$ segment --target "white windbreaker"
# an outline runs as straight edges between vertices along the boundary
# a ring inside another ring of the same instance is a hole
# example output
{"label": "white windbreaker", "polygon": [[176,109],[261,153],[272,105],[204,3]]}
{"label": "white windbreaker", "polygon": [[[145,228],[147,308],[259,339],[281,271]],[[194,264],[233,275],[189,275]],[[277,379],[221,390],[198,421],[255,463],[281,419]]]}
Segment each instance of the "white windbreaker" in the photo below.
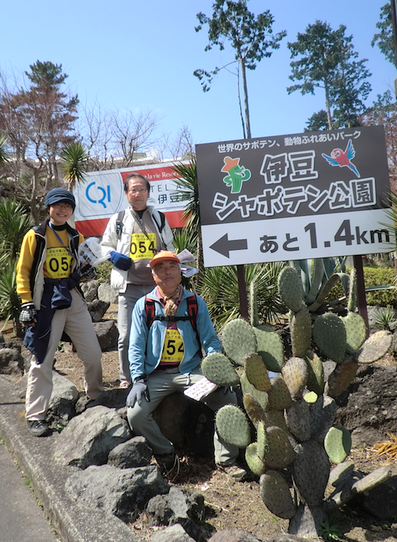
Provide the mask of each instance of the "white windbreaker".
{"label": "white windbreaker", "polygon": [[[131,212],[130,206],[124,213],[122,232],[118,237],[116,230],[116,225],[118,217],[118,213],[112,216],[108,223],[102,239],[101,246],[103,256],[108,256],[112,250],[128,256],[129,255],[131,236],[135,220]],[[161,250],[165,250],[174,251],[173,242],[173,237],[171,229],[166,219],[163,230],[160,233],[159,228],[161,222],[161,218],[158,211],[151,206],[146,208],[152,217],[153,223],[161,241]],[[121,270],[113,266],[110,279],[111,285],[117,292],[122,293],[126,292],[128,271]]]}

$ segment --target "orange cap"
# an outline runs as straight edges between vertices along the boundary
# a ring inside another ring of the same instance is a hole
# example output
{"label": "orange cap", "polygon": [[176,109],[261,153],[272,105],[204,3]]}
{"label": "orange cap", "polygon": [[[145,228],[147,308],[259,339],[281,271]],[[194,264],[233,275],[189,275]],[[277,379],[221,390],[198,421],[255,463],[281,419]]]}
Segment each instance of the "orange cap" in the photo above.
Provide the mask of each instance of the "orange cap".
{"label": "orange cap", "polygon": [[154,256],[149,265],[150,265],[151,269],[152,269],[159,263],[163,261],[174,261],[180,264],[180,261],[176,254],[170,251],[162,250]]}

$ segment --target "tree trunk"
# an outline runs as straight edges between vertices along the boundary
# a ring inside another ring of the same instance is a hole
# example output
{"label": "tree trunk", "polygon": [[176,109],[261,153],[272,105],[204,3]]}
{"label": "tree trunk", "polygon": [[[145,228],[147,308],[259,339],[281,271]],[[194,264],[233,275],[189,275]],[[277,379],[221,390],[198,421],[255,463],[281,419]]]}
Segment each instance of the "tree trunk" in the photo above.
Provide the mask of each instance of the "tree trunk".
{"label": "tree trunk", "polygon": [[[245,273],[244,264],[239,264],[241,265],[237,265],[238,281],[239,289],[240,307],[240,311],[242,318],[248,321],[248,309],[247,292],[245,278]],[[250,139],[251,137],[250,118],[249,113],[248,90],[246,76],[246,71],[244,59],[240,56],[240,63],[243,82],[244,98],[245,117],[247,138]]]}
{"label": "tree trunk", "polygon": [[241,100],[240,86],[239,69],[238,72],[238,98],[239,106],[240,118],[242,126],[243,134],[243,138],[246,139],[246,131],[245,126]]}
{"label": "tree trunk", "polygon": [[329,89],[327,83],[325,83],[325,87],[326,103],[326,108],[328,125],[328,129],[331,130],[332,130],[332,123],[330,107],[329,93]]}
{"label": "tree trunk", "polygon": [[246,71],[244,59],[240,57],[240,61],[241,71],[243,83],[244,99],[245,120],[247,139],[251,138],[250,117],[249,113],[248,90],[246,76]]}
{"label": "tree trunk", "polygon": [[31,214],[35,225],[38,225],[40,221],[39,216],[39,211],[37,207],[37,188],[39,184],[39,170],[38,170],[34,168],[33,171],[33,176],[31,196],[31,203],[30,201],[31,209]]}

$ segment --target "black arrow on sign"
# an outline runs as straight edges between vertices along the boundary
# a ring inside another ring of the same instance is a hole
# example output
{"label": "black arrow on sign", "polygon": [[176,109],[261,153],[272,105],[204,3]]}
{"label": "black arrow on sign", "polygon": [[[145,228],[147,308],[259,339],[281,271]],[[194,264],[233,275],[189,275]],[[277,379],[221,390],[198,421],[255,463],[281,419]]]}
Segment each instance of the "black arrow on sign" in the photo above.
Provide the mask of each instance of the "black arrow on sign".
{"label": "black arrow on sign", "polygon": [[235,250],[243,250],[247,249],[247,239],[233,240],[229,241],[227,232],[224,236],[217,240],[214,244],[210,246],[210,248],[224,256],[228,258],[230,251]]}

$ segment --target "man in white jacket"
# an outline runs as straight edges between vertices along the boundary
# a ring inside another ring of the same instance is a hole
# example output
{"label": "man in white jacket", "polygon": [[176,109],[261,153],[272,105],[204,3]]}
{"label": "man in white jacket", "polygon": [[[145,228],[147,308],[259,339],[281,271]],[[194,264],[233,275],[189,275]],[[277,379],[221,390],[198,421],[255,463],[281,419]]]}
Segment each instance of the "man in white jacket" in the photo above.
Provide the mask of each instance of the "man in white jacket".
{"label": "man in white jacket", "polygon": [[132,311],[137,300],[151,291],[155,285],[149,264],[154,255],[161,250],[167,250],[174,251],[172,232],[163,214],[147,204],[150,193],[150,184],[144,176],[132,172],[127,178],[124,185],[125,195],[130,205],[128,209],[112,216],[105,230],[101,244],[104,252],[109,258],[113,265],[111,276],[111,285],[118,293],[118,325],[119,337],[118,344],[120,375],[120,388],[127,388],[132,383],[129,368],[128,353]]}

